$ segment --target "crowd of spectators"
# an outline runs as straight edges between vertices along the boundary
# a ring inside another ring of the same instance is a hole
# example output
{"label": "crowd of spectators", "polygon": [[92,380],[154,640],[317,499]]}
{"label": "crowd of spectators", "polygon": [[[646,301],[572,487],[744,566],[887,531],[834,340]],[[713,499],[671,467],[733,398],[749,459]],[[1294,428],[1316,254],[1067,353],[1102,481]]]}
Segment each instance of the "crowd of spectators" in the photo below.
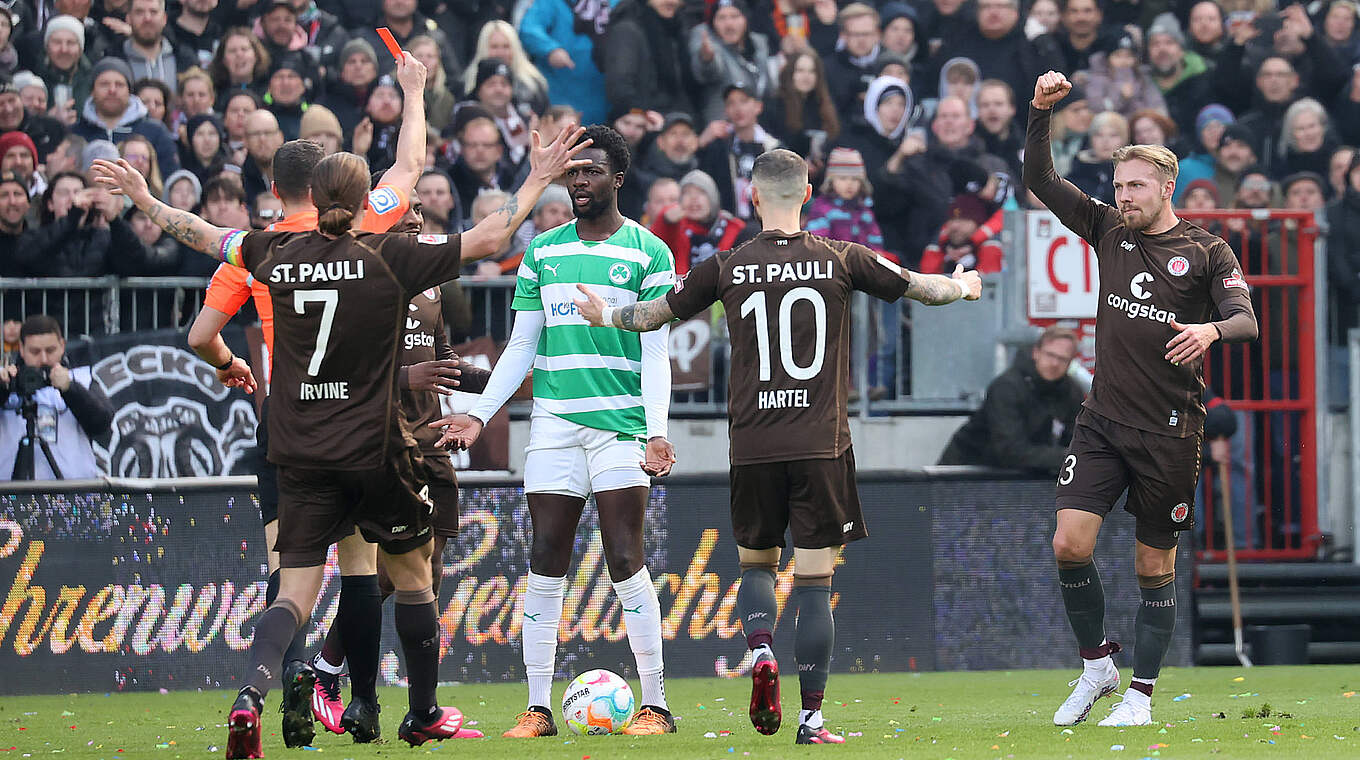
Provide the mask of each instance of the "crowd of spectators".
{"label": "crowd of spectators", "polygon": [[[1183,157],[1176,201],[1186,209],[1279,207],[1314,210],[1328,232],[1336,346],[1355,319],[1360,283],[1360,144],[1360,11],[1353,0],[1278,5],[1270,0],[921,0],[868,3],[825,0],[62,0],[16,0],[0,11],[0,276],[201,275],[207,265],[89,179],[94,157],[125,157],[169,204],[199,211],[215,223],[259,227],[278,219],[279,207],[270,194],[272,152],[284,141],[301,137],[366,156],[376,173],[393,163],[403,97],[375,27],[383,26],[429,67],[427,173],[416,187],[430,232],[460,231],[524,177],[531,130],[555,130],[567,123],[610,123],[626,137],[635,154],[620,206],[671,244],[680,273],[756,231],[746,190],[755,156],[782,144],[809,158],[818,192],[807,212],[812,229],[861,241],[911,268],[948,272],[955,263],[995,272],[1005,255],[996,239],[1003,210],[1035,204],[1019,183],[1027,102],[1037,75],[1051,68],[1066,72],[1078,85],[1053,116],[1055,164],[1068,180],[1110,202],[1113,150],[1130,141],[1165,144]],[[468,274],[511,273],[531,235],[570,216],[569,198],[552,196],[501,256]]]}

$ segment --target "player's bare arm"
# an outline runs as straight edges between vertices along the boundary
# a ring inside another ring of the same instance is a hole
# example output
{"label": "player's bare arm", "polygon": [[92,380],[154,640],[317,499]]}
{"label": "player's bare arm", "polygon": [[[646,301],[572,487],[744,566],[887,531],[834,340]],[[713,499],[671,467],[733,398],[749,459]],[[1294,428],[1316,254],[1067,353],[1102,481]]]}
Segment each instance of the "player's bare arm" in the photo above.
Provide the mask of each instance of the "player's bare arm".
{"label": "player's bare arm", "polygon": [[462,260],[473,261],[493,255],[501,250],[514,233],[527,218],[544,191],[559,177],[569,170],[590,163],[576,158],[579,153],[591,145],[591,140],[581,140],[586,129],[567,126],[547,144],[542,144],[540,135],[536,131],[531,134],[532,146],[530,153],[531,172],[518,191],[499,209],[462,235],[461,244]]}
{"label": "player's bare arm", "polygon": [[396,76],[403,92],[402,126],[399,133],[396,151],[396,163],[381,176],[379,184],[387,184],[407,191],[414,186],[425,166],[427,134],[426,113],[424,94],[427,72],[426,67],[408,52],[404,52],[402,60],[396,62]]}
{"label": "player's bare arm", "polygon": [[230,319],[230,315],[206,305],[200,311],[190,328],[187,342],[195,354],[213,367],[220,382],[226,387],[240,387],[248,393],[254,393],[258,386],[247,362],[240,357],[234,356],[221,337],[220,332]]}
{"label": "player's bare arm", "polygon": [[153,222],[178,241],[197,251],[240,267],[239,258],[228,260],[229,247],[227,242],[244,235],[245,231],[218,227],[189,212],[176,209],[158,200],[150,193],[144,177],[125,160],[119,159],[116,163],[97,158],[93,165],[96,181],[106,186],[113,195],[126,195]]}
{"label": "player's bare arm", "polygon": [[927,305],[945,305],[961,299],[968,300],[979,300],[981,293],[981,279],[977,271],[966,270],[959,264],[952,276],[938,275],[927,275],[914,272],[910,274],[910,284],[905,296]]}
{"label": "player's bare arm", "polygon": [[670,306],[665,297],[621,307],[611,307],[597,294],[586,285],[577,283],[577,287],[587,298],[583,301],[579,300],[575,303],[582,317],[591,325],[597,327],[609,326],[635,332],[647,332],[658,329],[675,318]]}

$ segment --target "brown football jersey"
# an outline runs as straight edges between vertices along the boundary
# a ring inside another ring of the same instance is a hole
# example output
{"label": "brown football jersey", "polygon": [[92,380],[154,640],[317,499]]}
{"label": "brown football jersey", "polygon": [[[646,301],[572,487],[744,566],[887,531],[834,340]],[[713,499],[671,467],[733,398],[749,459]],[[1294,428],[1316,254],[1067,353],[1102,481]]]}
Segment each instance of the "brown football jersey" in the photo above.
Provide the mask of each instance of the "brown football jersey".
{"label": "brown football jersey", "polygon": [[693,268],[667,299],[673,314],[684,320],[720,301],[724,304],[732,348],[728,397],[732,465],[840,457],[850,446],[847,406],[851,323],[850,300],[854,289],[888,300],[900,298],[911,284],[907,273],[862,245],[826,239],[804,232],[792,234],[766,231],[734,250],[716,255]]}
{"label": "brown football jersey", "polygon": [[421,291],[457,277],[461,261],[459,236],[361,233],[332,239],[314,232],[253,232],[245,236],[240,249],[247,269],[269,288],[275,316],[275,353],[272,373],[269,459],[279,465],[372,470],[382,466],[395,449],[416,444],[399,417],[395,379],[409,302]]}
{"label": "brown football jersey", "polygon": [[1026,154],[1026,184],[1068,228],[1088,242],[1096,252],[1100,284],[1096,329],[1096,365],[1092,389],[1084,405],[1104,417],[1145,431],[1182,438],[1201,433],[1204,419],[1202,359],[1177,366],[1166,360],[1166,344],[1178,333],[1169,323],[1190,324],[1208,322],[1216,307],[1224,320],[1243,313],[1255,320],[1248,288],[1235,254],[1222,239],[1183,219],[1165,233],[1149,234],[1128,228],[1117,210],[1087,195],[1052,171],[1049,141],[1049,112],[1031,108]]}

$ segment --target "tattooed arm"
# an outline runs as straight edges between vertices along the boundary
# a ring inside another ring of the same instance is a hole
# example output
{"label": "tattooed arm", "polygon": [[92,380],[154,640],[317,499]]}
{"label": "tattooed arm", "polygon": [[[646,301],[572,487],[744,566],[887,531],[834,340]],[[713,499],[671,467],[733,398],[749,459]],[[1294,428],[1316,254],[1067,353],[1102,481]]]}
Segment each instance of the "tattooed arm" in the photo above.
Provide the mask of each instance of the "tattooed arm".
{"label": "tattooed arm", "polygon": [[197,251],[237,266],[244,266],[239,255],[239,244],[246,231],[218,227],[191,213],[174,208],[156,199],[150,192],[142,175],[123,159],[116,163],[98,159],[93,164],[96,181],[108,187],[113,194],[126,196],[156,224],[176,240]]}
{"label": "tattooed arm", "polygon": [[910,283],[904,296],[928,305],[945,305],[961,299],[976,300],[981,296],[981,280],[979,274],[974,270],[965,271],[960,263],[956,268],[952,276],[942,275],[930,275],[913,272],[909,273]]}
{"label": "tattooed arm", "polygon": [[587,286],[578,283],[578,290],[586,296],[586,301],[577,300],[575,303],[581,316],[591,325],[597,327],[610,326],[635,332],[647,332],[655,330],[667,324],[676,318],[666,297],[616,308],[610,306]]}
{"label": "tattooed arm", "polygon": [[568,170],[590,162],[574,158],[591,144],[591,140],[582,140],[586,130],[569,126],[545,145],[536,131],[531,133],[532,147],[530,151],[531,172],[519,190],[500,208],[471,229],[463,233],[460,241],[462,260],[468,262],[492,256],[504,249],[513,234],[528,217],[542,194],[554,181]]}

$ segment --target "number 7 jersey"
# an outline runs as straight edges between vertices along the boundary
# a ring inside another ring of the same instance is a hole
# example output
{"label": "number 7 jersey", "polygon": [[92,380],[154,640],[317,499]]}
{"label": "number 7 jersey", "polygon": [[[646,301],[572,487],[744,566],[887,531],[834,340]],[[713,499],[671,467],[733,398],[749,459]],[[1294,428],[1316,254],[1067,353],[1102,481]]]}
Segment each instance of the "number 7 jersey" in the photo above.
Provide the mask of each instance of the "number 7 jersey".
{"label": "number 7 jersey", "polygon": [[888,301],[899,299],[911,284],[908,273],[862,245],[822,238],[803,231],[795,234],[766,231],[736,249],[716,255],[692,269],[667,297],[672,313],[686,320],[720,300],[725,308],[732,349],[728,404],[732,465],[838,457],[850,447],[847,405],[851,324],[850,302],[852,291],[859,290]]}

